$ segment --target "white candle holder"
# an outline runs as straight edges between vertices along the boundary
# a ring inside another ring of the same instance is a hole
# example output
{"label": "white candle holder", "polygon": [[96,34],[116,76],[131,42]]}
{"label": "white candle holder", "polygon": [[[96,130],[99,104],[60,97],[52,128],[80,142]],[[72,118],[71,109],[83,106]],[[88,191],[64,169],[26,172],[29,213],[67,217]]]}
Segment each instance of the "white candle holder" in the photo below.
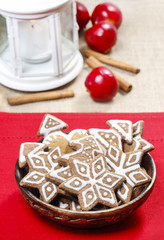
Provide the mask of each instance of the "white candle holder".
{"label": "white candle holder", "polygon": [[0,6],[0,83],[10,88],[23,91],[42,91],[57,88],[73,80],[78,75],[82,68],[83,64],[83,59],[78,49],[78,27],[76,21],[76,6],[74,0],[30,0],[26,1],[18,0],[4,0]]}

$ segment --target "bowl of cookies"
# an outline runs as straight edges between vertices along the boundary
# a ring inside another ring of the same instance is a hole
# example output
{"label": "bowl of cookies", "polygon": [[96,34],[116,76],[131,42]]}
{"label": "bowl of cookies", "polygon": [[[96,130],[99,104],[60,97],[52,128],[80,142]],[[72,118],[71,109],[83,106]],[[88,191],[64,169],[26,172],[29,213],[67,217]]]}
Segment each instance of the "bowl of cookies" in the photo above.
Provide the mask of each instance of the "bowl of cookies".
{"label": "bowl of cookies", "polygon": [[133,123],[128,120],[107,120],[106,124],[110,129],[100,129],[96,128],[86,129],[75,129],[70,132],[64,133],[63,129],[67,128],[67,124],[61,120],[50,114],[46,114],[41,123],[37,135],[44,138],[37,142],[21,143],[19,157],[15,167],[15,175],[18,186],[21,193],[30,206],[42,214],[56,222],[73,227],[82,228],[95,228],[110,225],[126,217],[140,206],[148,197],[152,191],[156,177],[156,169],[154,161],[149,153],[155,147],[150,143],[142,138],[144,122],[140,121]]}

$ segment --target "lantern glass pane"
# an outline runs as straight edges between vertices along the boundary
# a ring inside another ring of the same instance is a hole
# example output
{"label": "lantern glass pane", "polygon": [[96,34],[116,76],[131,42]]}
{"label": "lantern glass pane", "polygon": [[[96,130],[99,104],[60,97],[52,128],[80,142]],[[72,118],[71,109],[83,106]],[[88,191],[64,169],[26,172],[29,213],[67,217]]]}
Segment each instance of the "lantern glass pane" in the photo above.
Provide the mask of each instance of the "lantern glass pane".
{"label": "lantern glass pane", "polygon": [[66,8],[62,10],[60,18],[61,20],[61,39],[62,51],[63,65],[64,69],[70,62],[75,55],[77,50],[74,41],[74,30],[73,13],[73,7],[71,2],[70,4],[66,6]]}
{"label": "lantern glass pane", "polygon": [[31,63],[39,63],[44,62],[50,59],[51,58],[50,47],[50,43],[49,26],[48,22],[45,18],[40,20],[28,20],[20,21],[19,24],[19,33],[21,56],[24,60],[25,61]]}
{"label": "lantern glass pane", "polygon": [[12,70],[13,69],[12,62],[11,52],[11,48],[9,48],[8,38],[7,27],[7,23],[5,18],[1,15],[0,16],[0,62],[7,67]]}
{"label": "lantern glass pane", "polygon": [[52,45],[50,37],[49,22],[49,18],[43,18],[45,19],[25,20],[19,20],[18,23],[18,30],[17,28],[18,33],[19,49],[19,53],[21,60],[22,68],[22,72],[21,76],[27,77],[28,76],[41,76],[54,75],[56,74],[53,61],[52,58]]}
{"label": "lantern glass pane", "polygon": [[0,53],[2,53],[4,51],[8,44],[7,33],[6,20],[1,14],[0,16]]}

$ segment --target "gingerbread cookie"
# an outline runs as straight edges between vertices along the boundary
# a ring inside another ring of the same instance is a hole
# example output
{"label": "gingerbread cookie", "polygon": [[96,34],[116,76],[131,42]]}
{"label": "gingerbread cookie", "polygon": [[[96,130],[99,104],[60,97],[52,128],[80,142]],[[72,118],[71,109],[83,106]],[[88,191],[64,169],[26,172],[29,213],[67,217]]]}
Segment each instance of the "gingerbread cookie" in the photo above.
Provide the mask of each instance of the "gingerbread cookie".
{"label": "gingerbread cookie", "polygon": [[77,195],[82,210],[90,210],[99,203],[100,203],[106,206],[113,207],[117,206],[117,201],[114,190],[115,190],[123,183],[124,179],[122,176],[108,171],[106,161],[104,155],[99,155],[94,158],[92,162],[88,163],[82,162],[76,159],[70,160],[70,167],[72,171],[73,176],[62,183],[59,187],[73,194]]}
{"label": "gingerbread cookie", "polygon": [[121,136],[113,129],[104,129],[92,128],[88,130],[88,133],[96,138],[96,139],[102,148],[104,152],[105,155],[107,151],[107,150],[111,144],[112,145],[116,146],[121,149],[122,149],[122,145]]}
{"label": "gingerbread cookie", "polygon": [[78,201],[72,200],[68,198],[63,198],[65,197],[61,198],[58,202],[57,206],[60,208],[64,209],[68,209],[74,211],[80,211],[81,209],[80,205],[79,205]]}
{"label": "gingerbread cookie", "polygon": [[47,147],[45,144],[39,143],[35,143],[25,142],[27,143],[22,143],[20,147],[19,156],[19,167],[22,168],[26,166],[27,164],[28,154],[38,154],[36,153],[41,154],[42,152],[43,156],[45,153],[46,155]]}
{"label": "gingerbread cookie", "polygon": [[69,160],[73,159],[77,159],[84,162],[88,162],[92,161],[92,160],[95,156],[99,154],[103,154],[103,152],[100,146],[97,141],[93,136],[90,135],[86,136],[86,137],[71,141],[69,144],[69,145],[74,151],[74,152],[64,155],[59,160],[59,164],[65,166],[66,166],[69,164]]}
{"label": "gingerbread cookie", "polygon": [[[50,154],[42,155],[42,158],[37,152],[36,156],[35,154],[28,154],[28,156],[27,163],[29,167],[29,171],[25,177],[21,180],[20,185],[25,187],[29,187],[36,188],[39,190],[41,199],[46,202],[48,203],[52,201],[55,198],[58,193],[58,186],[55,184],[49,181],[47,181],[45,177],[47,173],[54,169],[56,166],[58,169],[57,157],[61,156],[60,149],[56,147]],[[54,158],[55,155],[55,160]]]}
{"label": "gingerbread cookie", "polygon": [[53,149],[57,147],[57,146],[60,147],[61,153],[62,155],[65,154],[69,153],[73,151],[71,147],[69,146],[69,142],[70,138],[69,135],[60,131],[56,132],[50,134],[46,137],[44,138],[43,143],[47,145],[50,149]]}
{"label": "gingerbread cookie", "polygon": [[141,145],[142,149],[144,152],[145,153],[153,150],[154,148],[154,146],[150,143],[144,139],[142,138],[140,139],[138,139],[138,140]]}
{"label": "gingerbread cookie", "polygon": [[133,125],[133,139],[131,144],[129,144],[126,142],[123,143],[123,151],[125,152],[129,152],[142,149],[145,153],[146,152],[150,151],[154,149],[154,146],[144,139],[142,138],[144,126],[144,121],[138,121],[134,124]]}
{"label": "gingerbread cookie", "polygon": [[67,167],[62,167],[58,169],[56,169],[52,171],[51,171],[46,175],[46,179],[47,179],[59,185],[61,183],[64,181],[66,180],[64,179],[71,177],[72,175],[70,170],[70,166],[65,166]]}
{"label": "gingerbread cookie", "polygon": [[87,136],[88,135],[87,130],[83,129],[75,129],[71,131],[71,133],[70,131],[68,135],[70,140],[76,140]]}
{"label": "gingerbread cookie", "polygon": [[138,139],[134,138],[133,139],[131,144],[129,144],[125,142],[123,144],[123,152],[126,152],[124,153],[129,152],[130,152],[142,149],[142,146]]}
{"label": "gingerbread cookie", "polygon": [[133,133],[133,125],[131,121],[127,120],[108,120],[106,123],[109,127],[117,131],[121,136],[123,140],[130,144],[132,143]]}
{"label": "gingerbread cookie", "polygon": [[56,117],[53,116],[49,114],[45,114],[45,115],[42,121],[38,131],[37,134],[37,136],[43,136],[44,138],[49,134],[53,132],[60,131],[68,127],[68,125],[64,122]]}
{"label": "gingerbread cookie", "polygon": [[120,200],[125,203],[129,201],[130,201],[132,195],[132,191],[134,187],[144,184],[151,181],[151,177],[147,174],[145,170],[140,167],[140,166],[144,152],[141,150],[131,152],[127,153],[124,153],[119,149],[111,145],[108,151],[106,160],[108,165],[110,166],[115,173],[123,175],[126,179],[126,180],[117,192],[117,195]]}
{"label": "gingerbread cookie", "polygon": [[134,125],[133,123],[133,137],[140,136],[140,139],[142,137],[143,133],[144,125],[144,121],[140,120],[141,121],[137,121]]}

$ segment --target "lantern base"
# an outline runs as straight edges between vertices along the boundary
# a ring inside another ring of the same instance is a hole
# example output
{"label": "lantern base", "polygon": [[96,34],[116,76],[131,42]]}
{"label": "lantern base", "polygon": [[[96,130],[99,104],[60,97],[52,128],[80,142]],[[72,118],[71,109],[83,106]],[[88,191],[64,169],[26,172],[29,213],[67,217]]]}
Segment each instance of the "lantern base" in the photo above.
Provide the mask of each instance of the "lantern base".
{"label": "lantern base", "polygon": [[65,73],[60,76],[36,77],[21,78],[13,76],[10,72],[6,71],[2,71],[3,68],[0,69],[0,83],[5,86],[10,88],[13,89],[21,91],[32,92],[42,91],[54,89],[64,85],[70,82],[74,79],[75,79],[82,69],[83,65],[83,60],[82,56],[78,50],[76,57],[74,59],[72,67],[69,71]]}

